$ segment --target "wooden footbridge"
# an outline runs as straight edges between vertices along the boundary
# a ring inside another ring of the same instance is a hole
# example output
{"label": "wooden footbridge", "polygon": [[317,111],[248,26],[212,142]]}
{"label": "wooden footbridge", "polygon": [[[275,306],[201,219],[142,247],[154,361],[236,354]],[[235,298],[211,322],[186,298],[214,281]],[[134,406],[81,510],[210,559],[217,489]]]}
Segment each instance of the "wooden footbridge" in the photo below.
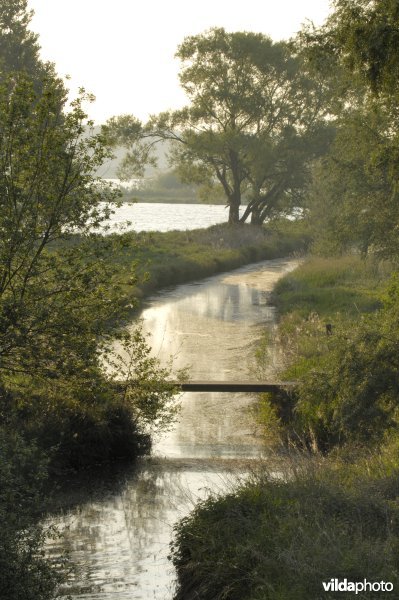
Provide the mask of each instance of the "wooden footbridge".
{"label": "wooden footbridge", "polygon": [[[267,381],[230,381],[192,380],[190,381],[167,381],[168,385],[182,392],[250,392],[254,393],[275,391],[281,389],[289,390],[294,388],[298,383],[294,381],[271,382]],[[122,389],[126,387],[126,383],[119,381],[116,383],[117,387]],[[137,385],[141,385],[145,387],[146,383],[137,382]],[[134,382],[130,382],[130,385],[134,384]]]}
{"label": "wooden footbridge", "polygon": [[296,385],[296,381],[275,382],[255,381],[257,382],[247,381],[219,381],[197,380],[199,381],[176,382],[175,384],[182,392],[265,392],[269,392],[284,388],[285,389],[292,388]]}
{"label": "wooden footbridge", "polygon": [[[271,392],[279,390],[288,390],[292,389],[297,385],[297,381],[221,381],[196,380],[192,381],[169,381],[165,382],[169,386],[176,389],[177,392],[247,392],[252,393],[267,392]],[[138,385],[144,389],[148,386],[149,389],[154,389],[154,382],[131,381],[127,382],[119,381],[115,381],[116,388],[120,391],[124,391],[128,385]]]}

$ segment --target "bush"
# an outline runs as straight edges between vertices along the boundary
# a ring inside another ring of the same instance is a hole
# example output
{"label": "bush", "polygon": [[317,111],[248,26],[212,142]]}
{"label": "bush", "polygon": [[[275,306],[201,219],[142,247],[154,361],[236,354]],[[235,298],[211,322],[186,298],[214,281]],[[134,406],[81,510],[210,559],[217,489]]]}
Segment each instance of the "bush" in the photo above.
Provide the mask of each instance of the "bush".
{"label": "bush", "polygon": [[[295,312],[285,315],[280,323],[276,341],[285,361],[279,379],[298,381],[296,388],[290,392],[281,391],[262,397],[259,414],[267,429],[276,422],[283,439],[300,447],[325,452],[344,444],[376,445],[382,441],[387,432],[397,430],[399,422],[398,402],[399,394],[399,285],[393,280],[385,294],[376,291],[376,278],[371,280],[365,289],[364,277],[369,268],[351,258],[338,261],[321,261],[329,267],[324,274],[320,270],[320,261],[312,262],[299,269],[297,274],[284,279],[279,289],[283,298],[283,302],[287,302],[286,290],[296,281],[300,290],[305,287],[317,299],[312,307],[320,308],[320,287],[329,286],[331,293],[327,307],[333,326],[332,335],[326,335],[326,319],[313,312],[302,318]],[[369,314],[357,314],[356,319],[333,311],[341,300],[342,282],[351,279],[358,284],[350,295],[358,294],[360,285],[366,295],[374,288],[374,300],[384,307]],[[258,360],[265,363],[265,358],[260,350]]]}
{"label": "bush", "polygon": [[319,364],[303,372],[293,400],[293,407],[289,416],[285,423],[291,429],[302,432],[303,437],[324,451],[345,443],[376,444],[381,442],[386,432],[397,430],[399,422],[399,377],[399,327],[397,299],[394,305],[385,307],[371,317],[363,317],[350,329],[335,335],[326,354],[319,359]]}
{"label": "bush", "polygon": [[17,434],[0,429],[0,522],[1,526],[0,547],[0,597],[9,600],[49,600],[56,597],[56,591],[63,578],[63,564],[55,564],[46,559],[43,551],[45,539],[50,534],[37,521],[43,506],[44,485],[46,481],[47,461],[42,453],[34,443],[28,444]]}

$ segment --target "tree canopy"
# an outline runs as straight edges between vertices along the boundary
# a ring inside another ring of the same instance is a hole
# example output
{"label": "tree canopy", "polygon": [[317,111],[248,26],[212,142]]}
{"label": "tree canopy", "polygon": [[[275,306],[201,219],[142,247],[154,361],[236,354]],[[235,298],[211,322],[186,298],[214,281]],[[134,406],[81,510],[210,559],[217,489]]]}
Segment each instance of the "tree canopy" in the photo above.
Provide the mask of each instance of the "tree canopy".
{"label": "tree canopy", "polygon": [[[49,63],[44,63],[40,58],[40,46],[38,40],[38,35],[30,30],[29,26],[34,12],[28,10],[28,0],[0,0],[0,77],[4,77],[11,73],[16,72],[28,74],[31,78],[37,90],[41,89],[43,79],[49,77],[57,79],[53,65]],[[58,85],[62,85],[60,80],[58,78]]]}
{"label": "tree canopy", "polygon": [[399,45],[399,7],[396,0],[333,0],[334,11],[323,26],[319,28],[307,27],[302,33],[302,39],[310,43],[319,53],[323,50],[342,62],[351,72],[361,76],[375,93],[393,95],[398,89],[399,60],[397,49]]}
{"label": "tree canopy", "polygon": [[331,67],[343,74],[344,85],[335,90],[340,99],[334,106],[338,132],[330,154],[323,159],[316,170],[311,194],[310,215],[318,247],[328,252],[334,249],[338,251],[353,247],[385,257],[397,258],[399,250],[397,239],[398,218],[399,112],[396,71],[398,67],[397,52],[398,10],[397,3],[389,0],[335,0],[335,10],[324,26],[318,29],[306,28],[300,36],[309,58],[326,78]]}
{"label": "tree canopy", "polygon": [[158,141],[169,140],[173,143],[170,159],[184,181],[219,188],[223,191],[229,210],[229,223],[237,223],[240,219],[239,211],[244,193],[249,200],[249,206],[240,220],[246,220],[250,214],[256,222],[262,222],[287,194],[303,188],[308,163],[320,150],[324,87],[322,80],[313,79],[293,47],[285,43],[274,43],[266,35],[247,32],[228,33],[222,28],[214,28],[203,34],[186,38],[179,47],[176,55],[181,61],[180,82],[190,102],[185,108],[155,115],[144,125],[133,117],[127,115],[110,119],[105,130],[112,142],[130,147],[123,166],[124,174],[141,173],[145,162],[151,160],[151,149]]}

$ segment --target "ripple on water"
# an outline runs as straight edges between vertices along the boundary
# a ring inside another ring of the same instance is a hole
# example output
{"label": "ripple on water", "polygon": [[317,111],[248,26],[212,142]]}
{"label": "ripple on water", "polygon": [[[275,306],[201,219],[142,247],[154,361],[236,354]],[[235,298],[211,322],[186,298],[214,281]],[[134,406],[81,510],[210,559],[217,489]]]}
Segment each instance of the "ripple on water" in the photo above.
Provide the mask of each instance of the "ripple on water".
{"label": "ripple on water", "polygon": [[[221,493],[233,488],[239,480],[255,469],[263,450],[261,440],[249,409],[254,400],[246,394],[212,394],[186,393],[183,398],[181,415],[174,429],[154,444],[154,457],[141,462],[138,468],[117,485],[94,500],[83,500],[65,514],[53,517],[52,521],[64,531],[63,540],[53,541],[48,548],[50,555],[57,556],[64,549],[70,552],[71,559],[76,566],[65,593],[71,593],[73,598],[96,600],[136,599],[141,600],[169,600],[173,597],[174,575],[168,555],[174,524],[194,507],[197,501],[215,493]],[[172,354],[176,368],[191,365],[191,379],[247,379],[253,362],[253,343],[263,327],[272,327],[275,320],[274,308],[267,305],[268,296],[277,279],[299,263],[283,259],[263,262],[192,284],[184,285],[153,296],[142,313],[145,328],[150,334],[154,354],[164,361]]]}

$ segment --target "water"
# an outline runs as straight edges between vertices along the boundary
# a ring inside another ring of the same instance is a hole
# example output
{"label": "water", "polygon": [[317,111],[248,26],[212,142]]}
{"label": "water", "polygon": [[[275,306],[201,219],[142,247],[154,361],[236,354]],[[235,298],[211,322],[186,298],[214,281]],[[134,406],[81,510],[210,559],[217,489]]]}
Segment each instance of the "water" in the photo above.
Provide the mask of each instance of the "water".
{"label": "water", "polygon": [[[192,204],[143,203],[125,203],[117,208],[107,224],[110,228],[110,232],[125,230],[144,231],[159,231],[163,232],[173,230],[190,230],[200,228],[205,228],[217,224],[227,222],[228,214],[226,207],[222,205]],[[241,207],[241,215],[246,207]]]}
{"label": "water", "polygon": [[[238,477],[245,476],[262,454],[262,442],[248,409],[253,401],[247,394],[225,393],[185,393],[182,399],[182,409],[179,421],[170,433],[156,441],[152,458],[141,461],[137,469],[120,477],[115,484],[97,493],[93,499],[79,502],[78,506],[53,520],[66,533],[62,542],[54,541],[48,551],[57,556],[64,547],[69,550],[77,571],[71,575],[67,592],[77,599],[104,600],[134,599],[145,600],[171,600],[173,596],[174,574],[168,555],[174,524],[191,510],[198,499],[206,497],[210,491],[222,492],[232,486]],[[176,367],[191,364],[190,375],[191,379],[248,379],[253,360],[254,343],[263,327],[274,327],[275,311],[268,303],[269,293],[279,277],[296,266],[297,262],[280,259],[255,264],[199,282],[181,286],[152,296],[142,314],[146,330],[151,332],[153,352],[166,362],[170,354],[174,354]]]}

